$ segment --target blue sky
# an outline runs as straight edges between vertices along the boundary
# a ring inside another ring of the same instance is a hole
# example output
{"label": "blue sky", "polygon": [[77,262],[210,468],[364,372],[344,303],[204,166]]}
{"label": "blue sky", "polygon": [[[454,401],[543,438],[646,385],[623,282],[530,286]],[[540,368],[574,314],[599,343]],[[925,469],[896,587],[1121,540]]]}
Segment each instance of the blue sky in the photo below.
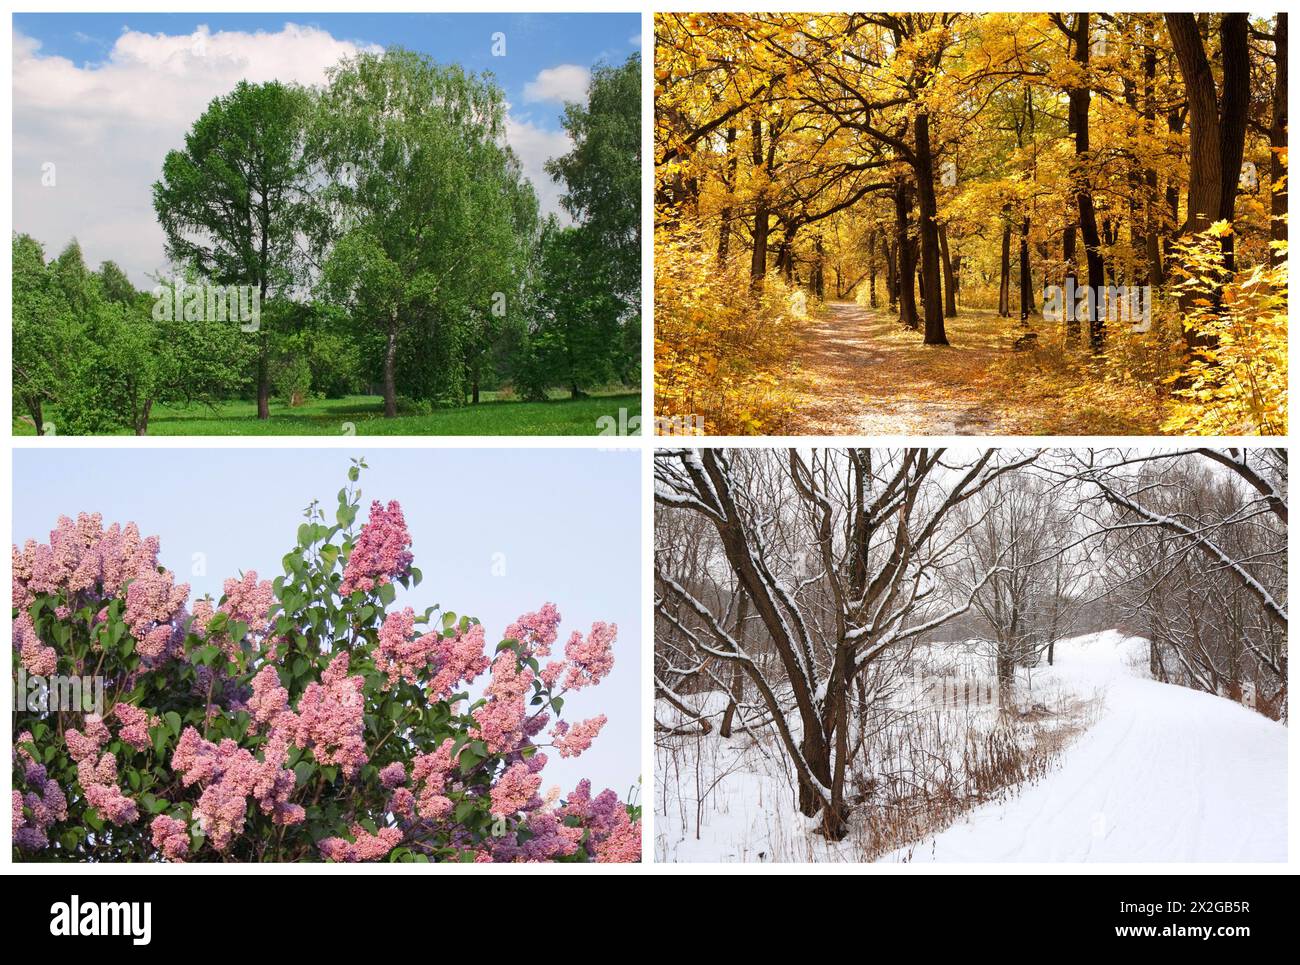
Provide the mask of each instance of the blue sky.
{"label": "blue sky", "polygon": [[[619,64],[640,48],[636,39],[641,31],[640,13],[592,14],[437,14],[433,13],[389,14],[292,12],[275,14],[239,13],[14,13],[15,30],[41,42],[43,53],[67,58],[81,65],[103,63],[123,30],[172,35],[190,34],[203,24],[213,31],[277,32],[287,23],[319,27],[338,39],[382,46],[398,45],[425,52],[441,62],[456,62],[475,72],[491,71],[514,105],[525,104],[525,85],[545,69],[560,64],[591,66],[599,60]],[[539,123],[558,131],[561,108],[556,103],[529,109]],[[494,32],[506,34],[506,56],[492,56],[491,39]]]}
{"label": "blue sky", "polygon": [[[344,56],[399,44],[479,73],[491,72],[511,104],[506,133],[535,189],[544,212],[558,212],[561,190],[544,172],[545,161],[569,150],[560,122],[565,100],[584,100],[586,76],[596,63],[620,64],[640,49],[640,14],[320,14],[295,12],[275,14],[231,13],[136,13],[14,14],[13,206],[15,230],[33,234],[54,256],[76,235],[92,265],[111,258],[123,266],[140,287],[165,265],[161,233],[155,222],[150,190],[168,150],[182,146],[185,133],[213,97],[227,92],[239,79],[321,84],[326,70]],[[493,55],[494,34],[505,34],[505,56]]]}
{"label": "blue sky", "polygon": [[280,558],[293,546],[303,507],[316,498],[331,514],[352,456],[364,456],[370,468],[361,475],[362,501],[398,499],[402,506],[424,582],[412,591],[399,591],[397,605],[434,606],[481,619],[493,646],[513,618],[553,601],[562,613],[561,638],[598,620],[619,624],[615,670],[601,685],[566,700],[565,714],[571,721],[606,713],[610,721],[590,751],[574,761],[551,756],[544,784],[568,791],[580,777],[590,777],[597,791],[608,785],[624,795],[640,772],[640,452],[623,450],[565,449],[390,449],[359,447],[354,451],[339,449],[17,449],[13,456],[13,539],[20,546],[28,537],[45,543],[59,516],[100,511],[106,523],[132,521],[161,540],[161,562],[191,585],[193,596],[220,596],[223,580],[251,568],[266,580],[281,574]]}

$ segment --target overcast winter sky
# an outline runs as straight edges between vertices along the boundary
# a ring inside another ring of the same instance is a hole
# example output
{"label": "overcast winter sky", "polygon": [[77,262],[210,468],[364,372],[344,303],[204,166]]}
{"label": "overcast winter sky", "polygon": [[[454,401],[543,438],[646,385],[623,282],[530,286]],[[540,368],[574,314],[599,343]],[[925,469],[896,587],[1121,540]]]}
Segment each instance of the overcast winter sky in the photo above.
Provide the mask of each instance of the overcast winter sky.
{"label": "overcast winter sky", "polygon": [[[92,267],[109,258],[119,263],[140,287],[165,265],[162,234],[155,221],[150,192],[167,151],[182,146],[185,133],[214,97],[228,92],[239,80],[323,83],[327,69],[345,56],[398,44],[477,72],[492,71],[510,103],[508,138],[537,192],[544,212],[558,211],[559,189],[543,171],[545,160],[568,151],[568,140],[559,123],[565,101],[584,100],[591,66],[601,61],[617,65],[640,48],[640,14],[78,14],[14,14],[13,75],[13,229],[36,237],[53,257],[75,236]],[[505,33],[506,56],[492,56],[492,35]],[[42,169],[47,162],[55,163],[55,187],[42,186]]]}

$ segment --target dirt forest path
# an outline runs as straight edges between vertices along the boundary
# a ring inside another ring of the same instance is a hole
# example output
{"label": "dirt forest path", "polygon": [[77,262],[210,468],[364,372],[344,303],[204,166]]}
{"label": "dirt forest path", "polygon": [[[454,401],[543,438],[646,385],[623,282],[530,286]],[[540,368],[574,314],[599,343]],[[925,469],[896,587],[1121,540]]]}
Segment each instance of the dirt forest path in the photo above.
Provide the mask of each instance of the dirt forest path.
{"label": "dirt forest path", "polygon": [[924,345],[919,334],[902,329],[894,312],[842,302],[828,304],[824,313],[809,325],[799,357],[800,373],[807,386],[796,407],[791,434],[936,435],[994,434],[1013,431],[1004,381],[990,377],[993,364],[1011,351],[1007,320],[980,313],[948,320],[949,347]]}

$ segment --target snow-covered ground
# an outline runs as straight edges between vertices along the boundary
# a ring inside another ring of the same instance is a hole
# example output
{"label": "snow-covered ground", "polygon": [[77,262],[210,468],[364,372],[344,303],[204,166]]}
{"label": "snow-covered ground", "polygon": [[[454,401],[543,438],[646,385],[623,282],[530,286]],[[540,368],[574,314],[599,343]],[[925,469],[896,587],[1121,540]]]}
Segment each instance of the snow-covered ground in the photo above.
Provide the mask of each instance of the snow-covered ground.
{"label": "snow-covered ground", "polygon": [[[965,814],[943,832],[879,859],[886,861],[1115,861],[1283,861],[1286,857],[1286,727],[1223,698],[1149,680],[1144,669],[1145,642],[1110,631],[1058,643],[1054,667],[1032,671],[1034,700],[1062,700],[1070,694],[1093,704],[1091,727],[1065,748],[1058,765],[1036,782]],[[684,739],[677,750],[657,753],[656,857],[668,861],[859,861],[862,845],[852,837],[833,845],[814,832],[793,806],[788,767],[769,740]]]}
{"label": "snow-covered ground", "polygon": [[1285,861],[1287,854],[1286,781],[1288,728],[1232,701],[1145,678],[1139,668],[1147,643],[1110,632],[1058,643],[1056,671],[1062,680],[1079,688],[1104,688],[1104,706],[1098,722],[1066,751],[1063,765],[1045,780],[1004,802],[979,808],[932,840],[913,848],[912,861],[1098,862]]}

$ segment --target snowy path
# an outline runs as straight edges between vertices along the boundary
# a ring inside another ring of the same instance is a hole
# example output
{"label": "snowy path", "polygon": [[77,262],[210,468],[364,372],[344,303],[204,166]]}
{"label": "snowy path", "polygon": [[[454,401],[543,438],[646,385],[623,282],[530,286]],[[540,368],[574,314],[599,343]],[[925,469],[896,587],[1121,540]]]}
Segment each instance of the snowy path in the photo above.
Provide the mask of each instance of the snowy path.
{"label": "snowy path", "polygon": [[979,808],[936,837],[914,846],[912,861],[1118,862],[1285,861],[1287,853],[1286,775],[1287,771],[1287,728],[1226,699],[1140,678],[1126,661],[1130,653],[1140,653],[1145,645],[1112,632],[1059,643],[1055,673],[1065,685],[1081,694],[1104,690],[1102,717],[1066,752],[1061,767],[1008,801]]}

